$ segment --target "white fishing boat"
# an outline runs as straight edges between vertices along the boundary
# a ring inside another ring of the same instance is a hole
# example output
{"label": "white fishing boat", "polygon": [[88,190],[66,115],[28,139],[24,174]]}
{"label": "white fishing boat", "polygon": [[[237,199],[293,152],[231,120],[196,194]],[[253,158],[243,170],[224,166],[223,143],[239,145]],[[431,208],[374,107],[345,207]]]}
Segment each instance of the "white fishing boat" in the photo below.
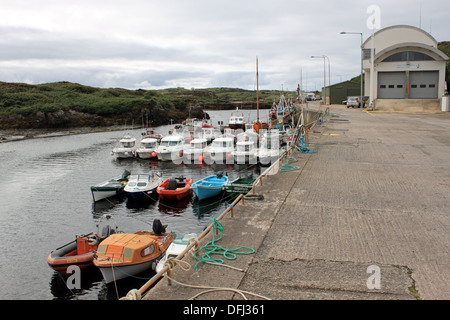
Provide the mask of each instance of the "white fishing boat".
{"label": "white fishing boat", "polygon": [[130,175],[127,183],[124,189],[125,194],[130,198],[132,198],[136,200],[140,199],[144,199],[148,196],[156,192],[157,187],[162,184],[163,180],[159,173],[152,172],[151,174],[134,174]]}
{"label": "white fishing boat", "polygon": [[205,151],[205,155],[213,162],[219,164],[227,163],[228,164],[233,164],[234,162],[233,156],[234,148],[234,136],[224,135],[218,138],[217,138],[207,147]]}
{"label": "white fishing boat", "polygon": [[228,126],[229,128],[234,130],[239,129],[244,129],[245,127],[244,114],[237,109],[236,110],[236,111],[231,113],[231,117],[230,115]]}
{"label": "white fishing boat", "polygon": [[236,148],[232,153],[235,163],[240,164],[248,163],[249,164],[256,164],[257,162],[257,149],[256,142],[251,139],[252,138],[246,138],[248,139],[238,141],[236,144]]}
{"label": "white fishing boat", "polygon": [[186,163],[202,163],[204,159],[205,150],[206,150],[208,143],[207,145],[207,140],[204,138],[197,138],[192,140],[189,144],[185,144],[185,146],[183,150],[183,161]]}
{"label": "white fishing boat", "polygon": [[117,158],[131,158],[135,156],[136,144],[136,139],[129,134],[126,134],[123,138],[119,140],[119,146],[114,148],[113,147],[112,154]]}
{"label": "white fishing boat", "polygon": [[140,144],[135,151],[136,157],[143,159],[145,159],[156,158],[157,156],[156,150],[158,146],[158,140],[155,138],[145,138],[140,141]]}
{"label": "white fishing boat", "polygon": [[169,246],[163,257],[158,263],[155,270],[157,274],[158,273],[163,269],[165,264],[167,260],[171,258],[175,258],[185,250],[189,244],[189,240],[193,238],[193,239],[197,239],[197,234],[191,233],[193,234],[179,235],[175,235],[175,237],[172,242]]}
{"label": "white fishing boat", "polygon": [[160,144],[156,150],[156,155],[157,153],[158,160],[165,161],[174,161],[181,160],[183,148],[185,141],[184,137],[180,135],[176,134],[171,135],[167,136],[162,139]]}
{"label": "white fishing boat", "polygon": [[277,160],[281,153],[280,148],[280,142],[281,136],[278,130],[270,130],[266,132],[265,131],[262,137],[260,146],[257,151],[258,161],[260,164],[265,165],[271,164]]}
{"label": "white fishing boat", "polygon": [[208,144],[211,143],[214,139],[218,138],[221,134],[219,130],[213,127],[203,127],[202,130],[202,138],[206,139]]}

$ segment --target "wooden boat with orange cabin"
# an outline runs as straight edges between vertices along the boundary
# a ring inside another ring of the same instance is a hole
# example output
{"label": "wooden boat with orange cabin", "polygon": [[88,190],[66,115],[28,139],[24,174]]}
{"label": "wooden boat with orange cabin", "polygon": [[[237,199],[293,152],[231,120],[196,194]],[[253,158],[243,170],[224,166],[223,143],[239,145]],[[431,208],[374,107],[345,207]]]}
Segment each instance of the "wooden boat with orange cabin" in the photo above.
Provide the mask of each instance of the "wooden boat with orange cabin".
{"label": "wooden boat with orange cabin", "polygon": [[150,231],[139,231],[135,233],[125,233],[113,234],[101,243],[94,258],[94,265],[100,269],[104,279],[107,284],[131,276],[133,276],[151,268],[154,269],[157,263],[163,256],[165,252],[173,240],[174,234],[165,232],[161,234]]}

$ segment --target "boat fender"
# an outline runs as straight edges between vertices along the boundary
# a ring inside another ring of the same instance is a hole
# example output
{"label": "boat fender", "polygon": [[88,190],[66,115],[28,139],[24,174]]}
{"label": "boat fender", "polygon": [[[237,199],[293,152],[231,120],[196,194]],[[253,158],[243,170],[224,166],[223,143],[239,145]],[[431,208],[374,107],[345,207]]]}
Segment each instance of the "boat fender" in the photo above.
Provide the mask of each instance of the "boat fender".
{"label": "boat fender", "polygon": [[92,235],[87,238],[88,242],[89,245],[94,246],[99,244],[99,240],[97,235],[95,234],[93,235]]}
{"label": "boat fender", "polygon": [[244,199],[247,200],[264,200],[264,196],[262,195],[248,195],[248,194],[244,196]]}

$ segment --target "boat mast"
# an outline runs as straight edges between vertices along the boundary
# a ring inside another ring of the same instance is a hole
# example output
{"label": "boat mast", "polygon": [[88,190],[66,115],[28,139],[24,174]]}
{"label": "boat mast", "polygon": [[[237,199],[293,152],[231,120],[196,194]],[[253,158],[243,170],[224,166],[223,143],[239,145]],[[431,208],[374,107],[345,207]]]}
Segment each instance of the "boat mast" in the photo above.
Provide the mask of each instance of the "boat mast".
{"label": "boat mast", "polygon": [[258,56],[256,59],[256,72],[257,88],[257,122],[259,125],[259,88],[258,71]]}

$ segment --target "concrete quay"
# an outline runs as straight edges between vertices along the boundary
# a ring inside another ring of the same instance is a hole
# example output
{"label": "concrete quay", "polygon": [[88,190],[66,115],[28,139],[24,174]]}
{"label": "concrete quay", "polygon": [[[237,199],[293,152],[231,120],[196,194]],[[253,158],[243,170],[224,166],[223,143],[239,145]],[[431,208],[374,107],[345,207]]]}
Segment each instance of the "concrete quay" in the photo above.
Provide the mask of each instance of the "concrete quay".
{"label": "concrete quay", "polygon": [[[237,256],[236,260],[226,260],[225,263],[244,270],[239,271],[221,266],[200,263],[196,272],[193,267],[197,261],[189,253],[183,260],[191,265],[190,270],[184,271],[178,266],[172,270],[172,277],[181,283],[206,287],[201,289],[184,286],[174,282],[169,287],[167,279],[162,279],[141,298],[152,300],[187,300],[211,287],[236,288],[277,300],[348,300],[357,299],[378,300],[449,299],[450,243],[450,213],[449,209],[450,173],[450,113],[420,113],[370,112],[333,105],[326,122],[314,128],[310,135],[311,149],[318,153],[294,153],[289,165],[299,167],[296,171],[282,172],[264,178],[262,186],[256,186],[255,193],[264,196],[263,200],[246,200],[234,208],[232,218],[229,214],[221,220],[224,228],[223,238],[217,244],[225,248],[250,247],[256,250],[255,254]],[[207,299],[226,300],[243,298],[233,291],[214,291],[197,296],[199,300]],[[212,232],[200,241],[200,247],[212,239]],[[260,299],[248,294],[248,299]]]}

